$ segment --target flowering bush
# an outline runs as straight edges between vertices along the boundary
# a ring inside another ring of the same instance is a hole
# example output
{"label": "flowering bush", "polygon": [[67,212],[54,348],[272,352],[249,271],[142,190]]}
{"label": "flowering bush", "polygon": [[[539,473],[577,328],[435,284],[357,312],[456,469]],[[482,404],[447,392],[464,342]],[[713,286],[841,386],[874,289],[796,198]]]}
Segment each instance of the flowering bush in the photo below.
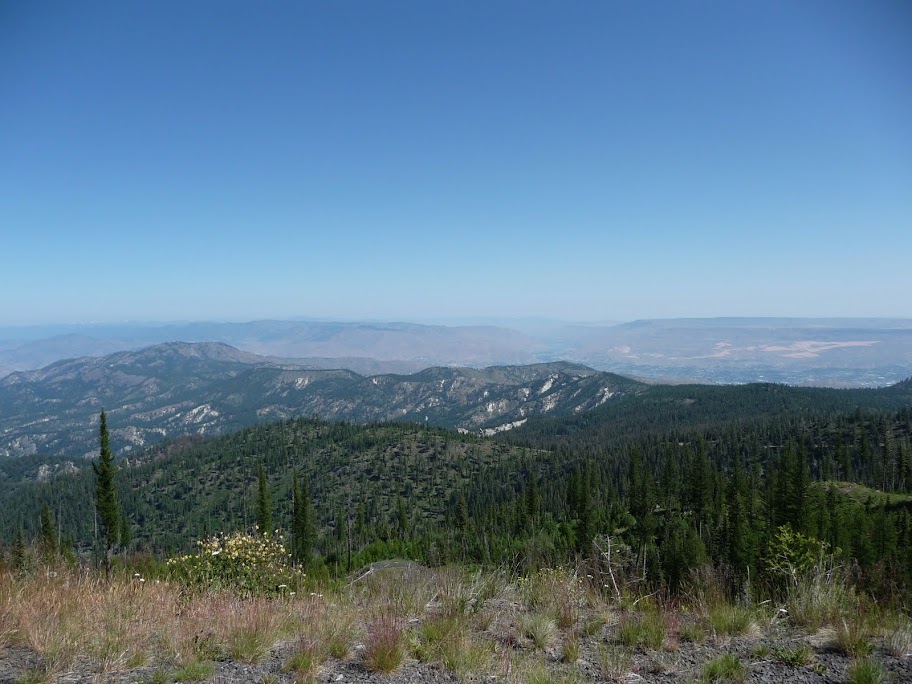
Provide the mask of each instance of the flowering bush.
{"label": "flowering bush", "polygon": [[199,553],[170,558],[167,563],[171,578],[192,589],[201,590],[228,590],[237,592],[244,596],[259,595],[287,595],[299,590],[305,581],[306,575],[291,565],[289,557],[280,537],[269,537],[238,532],[227,535],[219,535],[198,541]]}

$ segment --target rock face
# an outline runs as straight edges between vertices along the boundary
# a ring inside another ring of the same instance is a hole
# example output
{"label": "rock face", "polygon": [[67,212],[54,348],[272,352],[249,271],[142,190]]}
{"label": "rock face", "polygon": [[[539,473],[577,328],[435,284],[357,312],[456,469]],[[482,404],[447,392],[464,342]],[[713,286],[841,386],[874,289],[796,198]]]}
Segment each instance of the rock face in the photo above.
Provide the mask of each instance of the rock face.
{"label": "rock face", "polygon": [[490,435],[521,425],[530,415],[574,415],[641,389],[641,383],[567,362],[485,368],[432,368],[410,375],[391,374],[364,376],[348,370],[313,369],[285,360],[250,354],[220,343],[168,343],[133,352],[61,361],[40,370],[14,373],[0,380],[0,456],[42,455],[93,456],[97,445],[97,417],[102,407],[107,411],[115,446],[121,454],[169,437],[187,434],[211,435],[247,425],[304,415],[361,422],[396,420],[416,421]]}

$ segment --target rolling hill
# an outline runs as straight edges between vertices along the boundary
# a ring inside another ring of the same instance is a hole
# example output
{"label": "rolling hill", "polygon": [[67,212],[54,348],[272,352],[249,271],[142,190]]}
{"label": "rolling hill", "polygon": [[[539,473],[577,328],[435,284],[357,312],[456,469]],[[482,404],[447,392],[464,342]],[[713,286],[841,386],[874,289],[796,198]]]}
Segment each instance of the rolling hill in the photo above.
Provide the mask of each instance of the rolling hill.
{"label": "rolling hill", "polygon": [[485,368],[432,368],[410,375],[391,374],[363,376],[349,370],[311,369],[287,360],[259,356],[219,343],[167,343],[132,352],[62,361],[39,370],[14,373],[0,380],[0,457],[39,454],[81,458],[95,453],[97,415],[103,407],[111,416],[113,444],[121,455],[159,441],[186,434],[213,435],[260,423],[307,415],[361,423],[400,420],[490,434],[517,426],[535,414],[564,415],[585,412],[606,402],[645,389],[645,384],[570,363],[559,363]]}

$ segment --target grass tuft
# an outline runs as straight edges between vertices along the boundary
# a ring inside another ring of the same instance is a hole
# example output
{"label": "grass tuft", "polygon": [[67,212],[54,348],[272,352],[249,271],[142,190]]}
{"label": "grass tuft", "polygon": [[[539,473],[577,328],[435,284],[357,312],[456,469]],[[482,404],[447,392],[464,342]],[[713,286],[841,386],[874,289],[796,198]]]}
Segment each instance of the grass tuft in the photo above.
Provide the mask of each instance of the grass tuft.
{"label": "grass tuft", "polygon": [[698,622],[685,622],[681,624],[679,631],[679,641],[699,644],[704,642],[707,635],[706,630],[702,624]]}
{"label": "grass tuft", "polygon": [[912,656],[912,624],[905,620],[895,624],[885,632],[884,638],[886,651],[892,656],[897,657],[905,657]]}
{"label": "grass tuft", "polygon": [[719,683],[726,682],[739,683],[744,682],[747,676],[747,669],[734,654],[728,653],[704,663],[701,681],[708,683]]}
{"label": "grass tuft", "polygon": [[205,680],[212,676],[215,670],[213,663],[207,661],[191,660],[172,674],[171,678],[176,682],[187,683],[200,682]]}
{"label": "grass tuft", "polygon": [[849,680],[850,684],[883,684],[886,679],[883,667],[879,661],[868,658],[856,660],[850,665],[848,670]]}
{"label": "grass tuft", "polygon": [[598,656],[599,664],[602,676],[609,681],[619,681],[625,678],[631,671],[633,664],[633,655],[629,648],[623,646],[611,645],[604,645],[599,649]]}
{"label": "grass tuft", "polygon": [[538,649],[543,650],[552,645],[556,637],[557,630],[554,621],[547,616],[540,613],[534,613],[523,618],[522,623],[522,632],[524,636],[531,640],[534,645]]}
{"label": "grass tuft", "polygon": [[227,652],[232,659],[248,663],[259,663],[268,653],[279,637],[282,627],[279,616],[266,599],[258,598],[245,600],[239,602],[228,627],[227,644]]}
{"label": "grass tuft", "polygon": [[317,670],[326,658],[326,648],[318,636],[304,634],[299,638],[296,650],[283,667],[283,671],[295,673],[299,679],[310,680],[314,679]]}
{"label": "grass tuft", "polygon": [[654,612],[648,612],[634,618],[626,618],[622,620],[618,628],[618,637],[622,644],[633,647],[639,646],[655,650],[661,649],[665,636],[665,627],[664,620],[661,614]]}
{"label": "grass tuft", "polygon": [[371,621],[368,626],[368,632],[365,653],[365,665],[372,672],[390,673],[398,668],[403,659],[402,632],[397,618],[393,614],[385,613]]}
{"label": "grass tuft", "polygon": [[771,652],[774,659],[786,665],[797,668],[806,666],[814,660],[814,652],[812,648],[806,644],[802,644],[793,648],[779,647],[774,647]]}
{"label": "grass tuft", "polygon": [[843,569],[824,564],[817,567],[811,575],[789,590],[786,606],[790,618],[796,625],[811,630],[817,630],[826,625],[837,625],[843,616],[853,613],[860,601],[845,576]]}
{"label": "grass tuft", "polygon": [[751,632],[754,614],[750,608],[743,606],[724,603],[720,603],[711,609],[708,616],[708,622],[714,632],[718,635],[743,635]]}
{"label": "grass tuft", "polygon": [[580,645],[578,640],[573,634],[565,642],[561,656],[562,661],[568,664],[574,664],[578,661],[580,653]]}
{"label": "grass tuft", "polygon": [[47,674],[43,669],[37,668],[39,669],[30,669],[23,673],[15,680],[16,684],[45,684],[49,678]]}
{"label": "grass tuft", "polygon": [[869,654],[872,649],[870,641],[870,627],[865,615],[857,614],[843,619],[836,625],[836,643],[840,651],[847,655],[857,657]]}

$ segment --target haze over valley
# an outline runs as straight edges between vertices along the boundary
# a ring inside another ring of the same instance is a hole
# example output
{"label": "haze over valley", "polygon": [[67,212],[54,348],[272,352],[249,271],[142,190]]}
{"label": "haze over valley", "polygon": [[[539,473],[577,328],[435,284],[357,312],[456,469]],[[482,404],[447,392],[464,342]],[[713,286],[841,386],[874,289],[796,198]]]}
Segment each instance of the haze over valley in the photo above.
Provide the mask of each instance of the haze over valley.
{"label": "haze over valley", "polygon": [[342,368],[362,374],[414,372],[432,366],[463,366],[476,367],[567,361],[648,380],[731,383],[762,382],[831,386],[881,386],[897,382],[912,373],[912,319],[841,319],[719,318],[643,320],[620,324],[573,324],[542,320],[531,324],[506,320],[490,325],[434,325],[390,322],[258,321],[239,323],[126,324],[25,327],[0,327],[0,377],[14,371],[35,370],[60,360],[132,350],[164,342],[220,342],[251,353],[308,368]]}

